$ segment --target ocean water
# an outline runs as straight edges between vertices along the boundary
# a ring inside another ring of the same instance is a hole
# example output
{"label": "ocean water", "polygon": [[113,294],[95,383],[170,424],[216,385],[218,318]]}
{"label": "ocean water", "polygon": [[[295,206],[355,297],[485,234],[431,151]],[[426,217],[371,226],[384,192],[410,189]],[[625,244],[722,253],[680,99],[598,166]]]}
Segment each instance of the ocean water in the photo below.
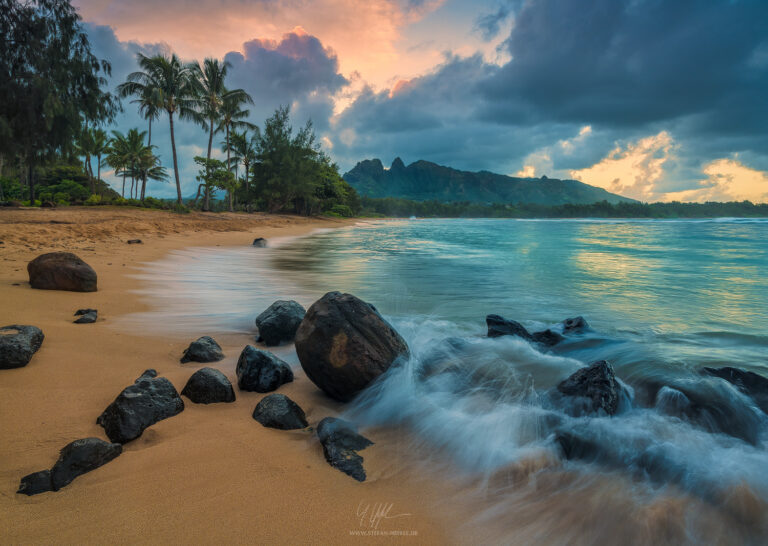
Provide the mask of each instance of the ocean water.
{"label": "ocean water", "polygon": [[[408,341],[412,354],[350,404],[345,416],[366,429],[406,431],[410,452],[428,468],[450,468],[474,508],[465,515],[466,539],[507,542],[593,543],[620,539],[635,543],[764,543],[768,536],[768,420],[755,401],[724,380],[701,374],[703,367],[735,366],[768,376],[768,220],[451,220],[374,221],[300,238],[271,241],[270,248],[190,248],[143,267],[144,296],[156,305],[151,312],[128,318],[159,333],[170,330],[192,334],[253,330],[253,317],[276,299],[295,299],[307,306],[329,290],[348,292],[374,304]],[[556,385],[582,366],[603,358],[612,364],[625,392],[617,416],[584,415],[555,394]],[[558,329],[563,318],[584,316],[591,328],[553,347],[543,347],[514,337],[486,338],[485,315],[494,313],[520,322],[530,330]],[[570,459],[563,456],[563,437],[576,442],[578,455]]]}

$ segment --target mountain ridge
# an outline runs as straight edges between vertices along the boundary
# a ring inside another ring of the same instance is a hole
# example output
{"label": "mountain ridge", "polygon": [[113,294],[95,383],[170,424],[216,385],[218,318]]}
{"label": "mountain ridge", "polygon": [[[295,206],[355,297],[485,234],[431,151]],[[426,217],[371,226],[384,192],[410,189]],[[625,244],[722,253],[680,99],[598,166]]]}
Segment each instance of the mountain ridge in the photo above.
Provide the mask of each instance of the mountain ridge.
{"label": "mountain ridge", "polygon": [[423,160],[416,161],[406,166],[400,157],[395,157],[389,169],[385,169],[380,159],[366,159],[359,162],[342,177],[364,197],[394,197],[421,201],[434,200],[448,202],[507,203],[528,203],[544,205],[588,204],[605,200],[611,203],[636,201],[575,180],[563,180],[544,177],[538,178],[522,178],[499,174],[484,170],[475,172],[465,171]]}

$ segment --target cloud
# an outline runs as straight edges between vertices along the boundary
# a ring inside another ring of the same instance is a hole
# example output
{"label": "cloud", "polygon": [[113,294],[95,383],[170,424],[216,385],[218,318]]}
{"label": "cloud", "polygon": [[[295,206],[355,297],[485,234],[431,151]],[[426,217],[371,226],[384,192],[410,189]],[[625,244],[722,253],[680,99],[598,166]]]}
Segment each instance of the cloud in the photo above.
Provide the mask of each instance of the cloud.
{"label": "cloud", "polygon": [[708,177],[700,182],[700,188],[678,192],[671,192],[664,195],[664,201],[696,201],[700,202],[713,201],[740,201],[747,200],[757,203],[768,203],[768,172],[756,170],[746,166],[736,159],[723,158],[710,162],[702,170]]}

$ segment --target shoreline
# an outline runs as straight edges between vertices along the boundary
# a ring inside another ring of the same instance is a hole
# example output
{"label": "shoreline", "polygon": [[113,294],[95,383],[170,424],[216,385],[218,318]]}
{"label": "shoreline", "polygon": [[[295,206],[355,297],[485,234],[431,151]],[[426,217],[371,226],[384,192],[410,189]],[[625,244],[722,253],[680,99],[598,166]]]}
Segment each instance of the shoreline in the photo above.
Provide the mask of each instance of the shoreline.
{"label": "shoreline", "polygon": [[[135,264],[159,259],[172,250],[200,246],[247,246],[254,237],[303,236],[316,229],[353,225],[357,220],[314,219],[260,215],[256,218],[217,214],[214,220],[202,214],[155,216],[159,212],[55,209],[51,211],[0,212],[0,302],[0,324],[33,324],[47,335],[42,347],[26,367],[1,371],[0,403],[3,443],[0,450],[0,508],[4,515],[0,534],[7,542],[59,543],[80,541],[159,542],[358,542],[362,537],[352,533],[371,530],[358,514],[359,506],[393,503],[393,512],[413,515],[380,523],[378,531],[416,531],[419,543],[447,542],[444,524],[427,507],[438,505],[437,490],[409,480],[408,472],[394,466],[385,441],[363,452],[369,480],[361,484],[327,465],[313,431],[284,432],[263,428],[251,418],[252,409],[264,395],[237,391],[234,404],[196,405],[186,399],[183,413],[153,425],[139,438],[125,445],[123,454],[105,466],[84,475],[61,491],[30,497],[15,494],[21,476],[51,466],[63,446],[78,438],[106,436],[94,420],[116,395],[147,368],[154,368],[180,391],[189,376],[205,364],[179,364],[180,354],[192,339],[168,334],[158,338],[109,327],[116,317],[150,308],[132,292],[142,284],[132,276]],[[32,290],[27,283],[26,263],[37,255],[56,250],[73,251],[91,265],[99,275],[99,292],[89,293]],[[295,381],[278,389],[303,407],[311,425],[340,411],[342,406],[325,397],[297,368]],[[215,334],[227,358],[207,366],[222,370],[234,384],[236,360],[244,345],[254,343],[251,333]],[[73,325],[73,311],[82,307],[99,308],[99,320],[93,325]],[[97,221],[77,223],[77,215],[86,215]],[[129,245],[124,241],[138,236],[144,243]],[[393,538],[367,535],[364,539]],[[275,352],[293,351],[291,345]]]}

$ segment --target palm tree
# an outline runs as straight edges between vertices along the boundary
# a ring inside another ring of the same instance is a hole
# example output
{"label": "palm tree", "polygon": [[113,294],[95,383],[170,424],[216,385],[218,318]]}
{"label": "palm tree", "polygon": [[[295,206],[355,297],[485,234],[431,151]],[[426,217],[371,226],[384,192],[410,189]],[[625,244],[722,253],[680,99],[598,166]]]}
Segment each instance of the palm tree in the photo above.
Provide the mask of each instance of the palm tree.
{"label": "palm tree", "polygon": [[148,57],[140,53],[137,56],[141,71],[133,72],[127,76],[127,81],[118,87],[119,93],[124,96],[134,95],[141,98],[148,96],[153,101],[168,113],[170,128],[174,171],[178,203],[182,204],[182,198],[175,141],[174,124],[174,113],[183,119],[195,119],[194,104],[194,90],[192,80],[192,68],[188,65],[184,65],[174,53],[169,57],[162,55]]}
{"label": "palm tree", "polygon": [[147,133],[134,128],[129,130],[127,136],[127,165],[128,173],[131,177],[131,188],[130,195],[132,199],[138,196],[138,181],[139,177],[138,170],[138,165],[142,160],[142,156],[146,154],[147,147],[144,143],[144,138]]}
{"label": "palm tree", "polygon": [[[232,147],[230,141],[230,132],[239,129],[249,129],[254,130],[257,126],[244,120],[250,115],[250,111],[241,107],[245,104],[253,104],[252,98],[245,92],[241,90],[236,90],[225,95],[221,108],[219,126],[216,131],[225,131],[225,140],[222,144],[222,150],[227,152],[227,169],[231,171],[231,153]],[[229,210],[233,211],[233,196],[231,191],[228,191]]]}
{"label": "palm tree", "polygon": [[100,181],[100,171],[102,163],[102,156],[106,153],[108,153],[109,145],[109,140],[106,132],[102,129],[98,129],[92,132],[92,141],[93,145],[91,150],[97,161],[97,175],[96,179]]}
{"label": "palm tree", "polygon": [[140,200],[144,202],[147,182],[148,179],[158,181],[167,179],[168,175],[164,167],[160,165],[159,157],[154,154],[153,150],[154,146],[146,146],[142,151],[138,160],[135,166],[135,174],[142,182]]}
{"label": "palm tree", "polygon": [[91,194],[95,193],[95,187],[93,178],[93,174],[91,162],[91,156],[93,155],[94,141],[94,136],[92,131],[86,126],[81,129],[81,130],[77,136],[75,147],[77,154],[84,157],[84,161],[83,163],[85,172],[89,179]]}
{"label": "palm tree", "polygon": [[115,171],[115,175],[122,175],[123,180],[122,184],[121,197],[124,197],[126,177],[128,173],[127,169],[129,164],[129,147],[128,138],[123,134],[118,131],[112,130],[112,137],[109,142],[109,147],[107,151],[106,163],[112,167]]}
{"label": "palm tree", "polygon": [[254,132],[249,139],[248,131],[244,131],[239,133],[233,130],[230,139],[229,146],[225,144],[226,152],[234,154],[232,158],[237,164],[242,163],[244,167],[244,182],[246,199],[249,194],[249,178],[250,166],[256,161],[257,151],[257,145],[259,137],[259,128],[255,126]]}
{"label": "palm tree", "polygon": [[[243,89],[227,90],[225,86],[225,80],[231,64],[227,62],[221,63],[218,59],[206,58],[201,66],[198,62],[193,68],[195,87],[197,97],[196,102],[196,113],[195,120],[209,133],[206,159],[210,160],[214,132],[218,131],[217,124],[221,122],[222,111],[227,101],[236,99],[253,103],[251,98]],[[206,187],[203,210],[209,210],[210,192],[209,187]]]}

